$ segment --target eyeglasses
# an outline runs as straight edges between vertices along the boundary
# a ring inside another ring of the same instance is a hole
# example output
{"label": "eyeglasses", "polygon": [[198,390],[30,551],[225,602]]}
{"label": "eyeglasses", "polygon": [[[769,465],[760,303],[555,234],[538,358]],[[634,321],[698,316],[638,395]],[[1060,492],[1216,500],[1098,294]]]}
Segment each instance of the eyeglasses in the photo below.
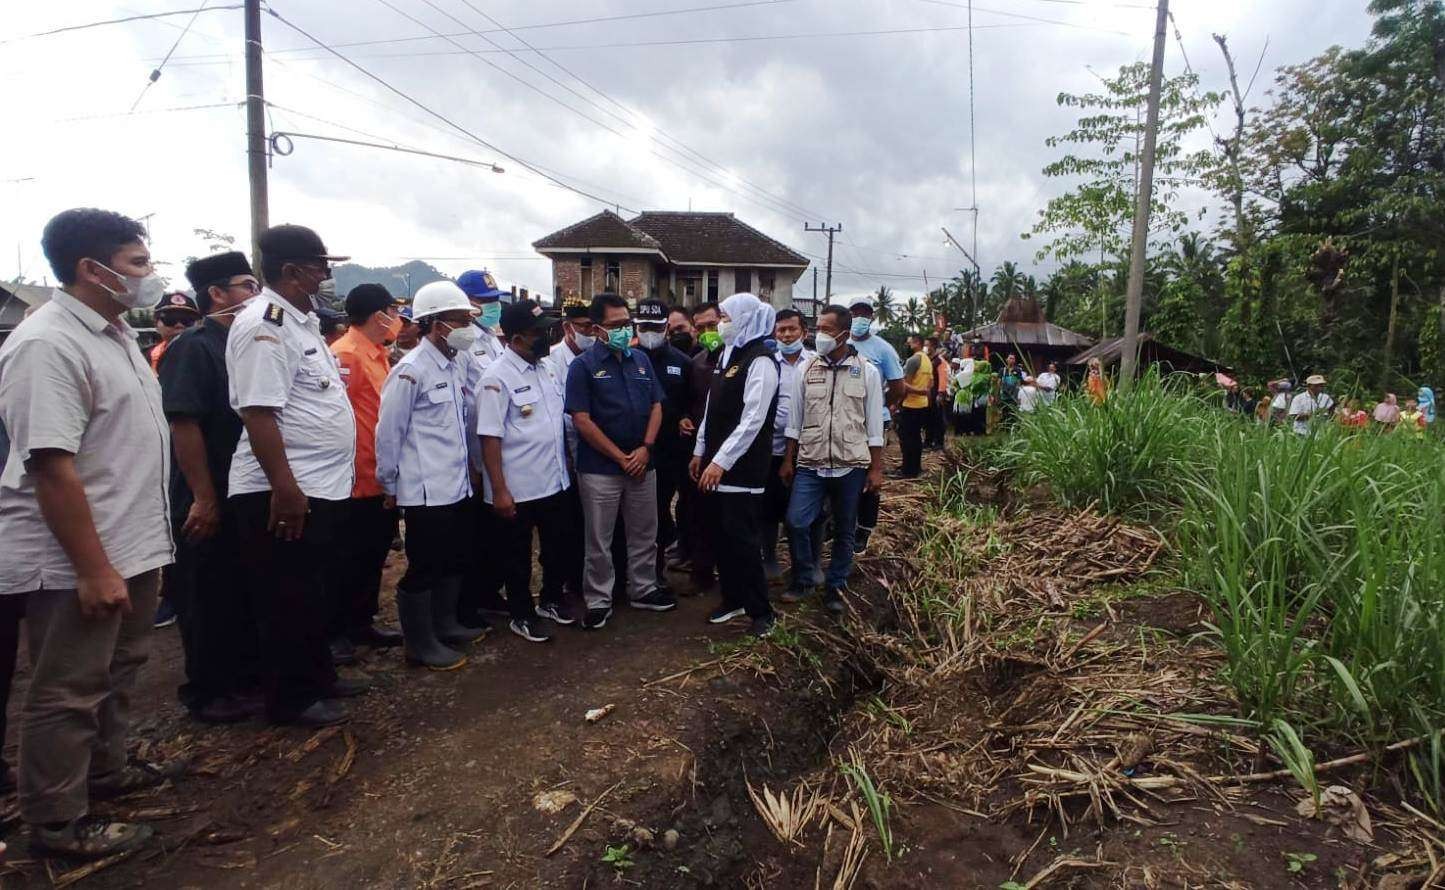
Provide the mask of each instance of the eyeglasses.
{"label": "eyeglasses", "polygon": [[196,319],[189,315],[162,315],[157,317],[157,321],[168,326],[176,327],[174,326],[188,327],[195,323]]}
{"label": "eyeglasses", "polygon": [[224,289],[237,289],[242,290],[252,295],[259,294],[261,289],[259,283],[253,279],[248,279],[239,282],[229,283],[222,285]]}
{"label": "eyeglasses", "polygon": [[610,322],[602,323],[597,323],[597,326],[609,331],[616,330],[632,325],[632,319],[629,317]]}

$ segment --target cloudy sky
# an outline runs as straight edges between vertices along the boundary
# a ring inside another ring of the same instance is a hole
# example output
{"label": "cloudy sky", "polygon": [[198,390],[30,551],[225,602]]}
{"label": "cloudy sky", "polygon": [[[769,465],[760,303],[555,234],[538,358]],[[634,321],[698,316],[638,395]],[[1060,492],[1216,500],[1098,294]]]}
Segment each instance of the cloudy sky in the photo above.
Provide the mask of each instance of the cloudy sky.
{"label": "cloudy sky", "polygon": [[[883,282],[907,294],[957,271],[962,257],[942,241],[941,224],[970,244],[971,204],[968,13],[962,0],[274,0],[273,11],[393,87],[384,86],[270,15],[262,16],[271,129],[389,144],[498,164],[505,170],[302,138],[271,169],[271,219],[312,225],[333,249],[375,266],[423,257],[449,274],[486,265],[505,282],[550,292],[550,267],[530,250],[531,241],[614,203],[624,209],[727,210],[810,256],[824,254],[824,236],[802,232],[804,221],[843,223],[835,255],[835,292],[873,289]],[[9,3],[0,25],[0,110],[9,125],[0,160],[0,278],[48,276],[38,239],[46,218],[67,206],[95,205],[149,218],[154,251],[178,277],[182,258],[206,251],[192,230],[201,226],[248,239],[242,13],[229,7],[182,15],[30,37],[52,28],[195,7],[200,0],[67,0],[63,3]],[[1075,118],[1054,97],[1097,87],[1095,75],[1147,57],[1155,13],[1141,0],[978,0],[973,19],[979,261],[987,271],[1006,258],[1031,265],[1035,245],[1018,239],[1045,200],[1064,186],[1038,172],[1052,156],[1043,139],[1069,128]],[[1264,69],[1250,101],[1262,101],[1272,68],[1305,60],[1331,44],[1358,45],[1369,32],[1364,0],[1178,0],[1172,5],[1188,59],[1209,88],[1223,89],[1224,67],[1209,34],[1223,32],[1246,70],[1264,53]],[[1170,35],[1166,71],[1183,71],[1180,45]],[[146,89],[148,75],[174,45],[159,81]],[[596,200],[556,186],[547,175],[596,196]]]}

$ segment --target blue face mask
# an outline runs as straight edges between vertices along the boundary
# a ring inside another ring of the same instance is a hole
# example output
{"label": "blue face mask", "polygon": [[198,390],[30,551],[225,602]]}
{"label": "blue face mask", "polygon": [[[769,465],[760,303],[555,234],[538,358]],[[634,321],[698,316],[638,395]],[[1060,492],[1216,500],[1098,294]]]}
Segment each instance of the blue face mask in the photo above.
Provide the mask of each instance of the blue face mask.
{"label": "blue face mask", "polygon": [[482,305],[478,319],[478,323],[484,327],[489,329],[493,329],[499,325],[502,308],[500,302],[490,302]]}
{"label": "blue face mask", "polygon": [[630,324],[619,328],[607,331],[608,345],[612,350],[626,355],[630,353],[630,343],[633,336],[633,329]]}
{"label": "blue face mask", "polygon": [[855,338],[860,338],[868,336],[871,331],[871,319],[867,317],[857,317],[852,320],[850,329],[851,335]]}
{"label": "blue face mask", "polygon": [[804,346],[803,341],[800,339],[790,343],[783,341],[778,341],[778,348],[781,353],[788,356],[795,355],[801,352]]}

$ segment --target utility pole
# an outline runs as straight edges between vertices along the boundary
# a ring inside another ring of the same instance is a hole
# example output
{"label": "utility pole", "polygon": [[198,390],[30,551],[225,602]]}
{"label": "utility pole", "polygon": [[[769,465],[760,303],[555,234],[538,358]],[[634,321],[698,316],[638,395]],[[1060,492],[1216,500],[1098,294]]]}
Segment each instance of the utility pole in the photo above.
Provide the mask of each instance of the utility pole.
{"label": "utility pole", "polygon": [[819,311],[817,294],[818,276],[818,271],[816,265],[812,269],[812,297],[811,304],[813,321],[816,323]]}
{"label": "utility pole", "polygon": [[261,0],[245,0],[244,13],[248,173],[250,198],[251,246],[253,268],[258,274],[261,270],[259,243],[260,236],[269,226],[268,176],[265,119],[265,108],[262,63]]}
{"label": "utility pole", "polygon": [[1130,268],[1126,294],[1125,328],[1121,351],[1119,384],[1122,389],[1132,385],[1138,363],[1138,339],[1150,217],[1157,132],[1159,126],[1161,85],[1168,16],[1168,0],[1158,0],[1156,24],[1142,155],[1140,161],[1137,201],[1133,232]]}
{"label": "utility pole", "polygon": [[974,278],[970,283],[970,330],[978,327],[977,284],[981,279],[981,269],[974,256],[959,243],[945,227],[940,227],[948,240],[967,258],[974,270]]}
{"label": "utility pole", "polygon": [[826,233],[828,237],[828,247],[825,286],[825,301],[831,305],[831,284],[833,256],[834,233],[841,232],[843,227],[840,223],[835,226],[830,226],[826,224],[815,226],[805,223],[805,232],[813,232]]}

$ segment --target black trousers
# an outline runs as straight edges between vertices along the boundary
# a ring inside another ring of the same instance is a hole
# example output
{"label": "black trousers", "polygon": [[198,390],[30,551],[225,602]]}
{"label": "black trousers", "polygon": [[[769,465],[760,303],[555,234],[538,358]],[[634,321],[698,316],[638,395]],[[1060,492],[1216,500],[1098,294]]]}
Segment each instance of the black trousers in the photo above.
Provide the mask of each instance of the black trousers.
{"label": "black trousers", "polygon": [[[417,593],[433,590],[444,580],[462,577],[472,565],[475,542],[472,538],[475,506],[469,498],[452,504],[432,506],[414,506],[402,508],[405,521],[405,550],[407,558],[407,569],[398,585],[399,589]],[[493,540],[489,542],[489,555],[494,561],[500,552],[500,542]]]}
{"label": "black trousers", "polygon": [[[7,715],[12,683],[16,666],[21,621],[24,616],[27,598],[25,594],[0,595],[0,746],[3,746],[7,727]],[[0,773],[8,769],[7,762],[0,750]]]}
{"label": "black trousers", "polygon": [[569,531],[572,513],[568,490],[545,497],[516,504],[516,516],[512,521],[498,517],[499,541],[509,610],[514,620],[535,620],[537,616],[531,592],[533,540],[534,529],[539,540],[539,559],[544,573],[540,601],[544,604],[558,604],[562,602],[564,581],[567,576],[568,548],[572,541]]}
{"label": "black trousers", "polygon": [[[664,551],[678,539],[683,511],[679,494],[680,482],[686,477],[688,458],[685,454],[675,451],[660,453],[655,463],[658,524],[657,557],[657,576],[660,583],[664,581],[664,574],[667,558]],[[674,519],[673,502],[675,496],[678,500],[677,519]],[[619,563],[615,561],[614,565],[625,565],[625,558]],[[671,446],[676,450],[682,446]]]}
{"label": "black trousers", "polygon": [[902,458],[901,473],[906,476],[915,476],[921,473],[921,459],[923,447],[923,434],[928,422],[929,409],[925,407],[913,408],[904,406],[900,413],[898,425],[898,434]]}
{"label": "black trousers", "polygon": [[284,542],[267,529],[271,492],[234,495],[230,500],[236,516],[239,560],[244,571],[259,637],[262,684],[268,716],[275,721],[289,721],[326,695],[337,679],[328,645],[328,614],[325,577],[327,562],[345,502],[311,498],[301,539]]}
{"label": "black trousers", "polygon": [[470,501],[471,506],[466,521],[470,529],[470,538],[463,550],[469,555],[464,570],[464,579],[458,605],[459,616],[465,624],[474,625],[480,609],[493,609],[500,605],[503,579],[497,549],[497,519],[483,498],[479,485]]}
{"label": "black trousers", "polygon": [[398,511],[385,509],[382,496],[350,499],[344,502],[328,577],[328,594],[330,609],[329,634],[333,638],[370,627],[378,611],[381,578],[398,526]]}
{"label": "black trousers", "polygon": [[172,516],[177,556],[166,576],[166,596],[176,610],[184,658],[186,682],[178,688],[178,697],[187,708],[198,709],[224,696],[254,692],[262,686],[258,629],[239,557],[237,520],[234,506],[229,500],[221,506],[221,524],[215,536],[197,543],[187,542],[181,532],[186,515]]}
{"label": "black trousers", "polygon": [[705,495],[700,504],[710,529],[716,556],[718,579],[724,605],[743,607],[750,618],[771,616],[772,610],[768,597],[768,585],[763,566],[758,529],[763,496],[748,493],[712,492]]}
{"label": "black trousers", "polygon": [[709,496],[701,492],[689,477],[679,488],[679,499],[686,503],[686,511],[689,517],[688,526],[687,551],[692,564],[692,574],[695,581],[710,584],[713,578],[717,556],[715,551],[716,539],[709,511],[713,509]]}
{"label": "black trousers", "polygon": [[944,447],[947,425],[948,407],[951,400],[945,395],[938,395],[930,406],[929,410],[927,442],[932,447]]}

